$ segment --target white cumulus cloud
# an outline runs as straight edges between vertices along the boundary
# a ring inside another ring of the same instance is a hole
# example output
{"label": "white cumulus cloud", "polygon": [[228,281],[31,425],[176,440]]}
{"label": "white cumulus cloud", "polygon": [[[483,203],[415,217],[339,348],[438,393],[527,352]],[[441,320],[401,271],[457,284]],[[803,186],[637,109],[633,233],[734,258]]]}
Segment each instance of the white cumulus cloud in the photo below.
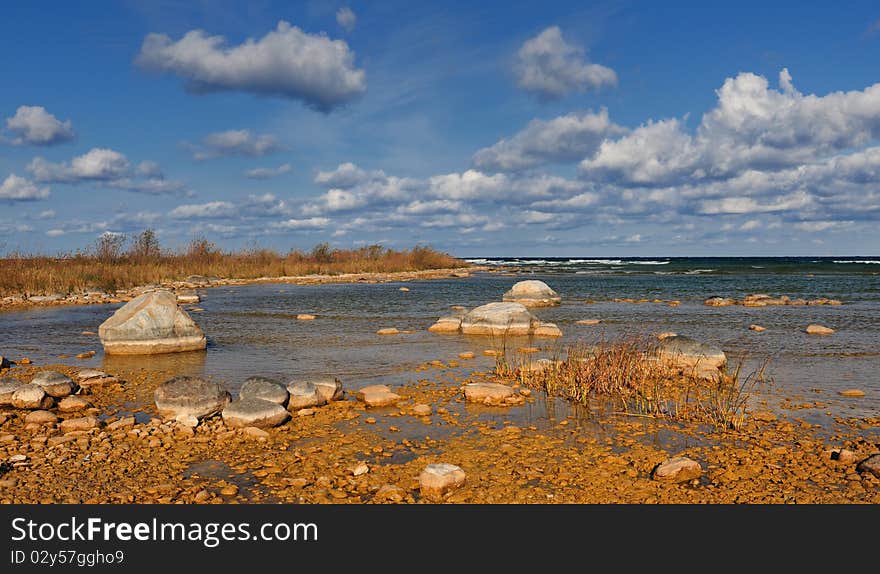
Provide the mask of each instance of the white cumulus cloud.
{"label": "white cumulus cloud", "polygon": [[49,187],[39,187],[28,179],[18,176],[14,174],[10,174],[0,185],[0,200],[23,201],[29,201],[45,199],[49,196]]}
{"label": "white cumulus cloud", "polygon": [[550,26],[536,36],[526,41],[517,52],[513,68],[519,88],[546,100],[558,99],[574,91],[584,91],[617,85],[617,76],[613,69],[587,61],[584,49],[566,42],[558,26]]}
{"label": "white cumulus cloud", "polygon": [[607,110],[603,108],[598,113],[588,112],[580,113],[574,112],[549,120],[532,120],[524,129],[508,139],[502,139],[492,146],[477,151],[473,158],[474,164],[482,170],[497,171],[516,171],[552,163],[576,162],[595,152],[600,144],[609,137],[625,133],[626,130],[610,121]]}
{"label": "white cumulus cloud", "polygon": [[13,135],[11,142],[16,145],[31,145],[48,146],[62,143],[72,140],[75,136],[71,121],[67,120],[63,122],[59,120],[42,106],[23,106],[18,107],[14,116],[6,119],[6,127]]}
{"label": "white cumulus cloud", "polygon": [[146,36],[135,62],[144,69],[175,74],[183,79],[188,90],[195,93],[233,90],[298,100],[319,111],[326,112],[355,98],[366,90],[366,74],[354,64],[355,55],[344,40],[332,40],[323,34],[309,34],[285,21],[280,21],[276,28],[257,40],[250,38],[238,45],[229,46],[223,36],[209,36],[204,30],[191,30],[176,42],[164,34],[152,33]]}

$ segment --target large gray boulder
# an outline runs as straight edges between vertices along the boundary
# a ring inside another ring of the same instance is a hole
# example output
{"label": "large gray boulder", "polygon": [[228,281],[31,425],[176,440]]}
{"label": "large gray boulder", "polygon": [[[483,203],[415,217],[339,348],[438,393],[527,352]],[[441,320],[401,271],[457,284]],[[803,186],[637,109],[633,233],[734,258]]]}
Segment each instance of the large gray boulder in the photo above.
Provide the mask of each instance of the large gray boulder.
{"label": "large gray boulder", "polygon": [[222,410],[222,417],[225,425],[235,428],[253,427],[264,428],[269,428],[277,426],[287,421],[290,415],[286,409],[278,403],[266,400],[254,398],[244,398],[230,403]]}
{"label": "large gray boulder", "polygon": [[511,302],[520,303],[526,306],[530,307],[551,306],[560,304],[561,298],[557,293],[544,282],[537,280],[526,280],[514,284],[511,289],[504,293],[502,300],[506,302]]}
{"label": "large gray boulder", "polygon": [[561,335],[561,331],[553,323],[543,323],[529,311],[527,307],[520,303],[504,302],[495,302],[478,307],[465,314],[461,321],[461,333],[473,335],[525,336],[532,335],[540,337],[557,337]]}
{"label": "large gray boulder", "polygon": [[204,333],[185,311],[178,306],[176,296],[169,290],[157,290],[140,295],[119,309],[99,327],[99,335],[106,354],[126,355],[166,353],[206,349],[206,339]]}
{"label": "large gray boulder", "polygon": [[0,378],[0,406],[8,406],[12,404],[12,398],[13,394],[18,388],[22,386],[21,382],[14,378],[9,377]]}
{"label": "large gray boulder", "polygon": [[231,395],[217,383],[193,376],[177,376],[157,386],[154,392],[154,398],[157,409],[160,415],[167,418],[175,419],[179,417],[192,417],[199,419],[221,412],[231,399]]}
{"label": "large gray boulder", "polygon": [[330,376],[310,380],[315,386],[319,395],[327,402],[342,400],[344,393],[343,386],[340,380],[335,377]]}
{"label": "large gray boulder", "polygon": [[11,403],[15,408],[32,410],[37,409],[46,409],[51,408],[54,404],[54,399],[46,394],[43,389],[35,385],[26,384],[19,387],[12,393]]}
{"label": "large gray boulder", "polygon": [[239,393],[239,398],[243,400],[248,399],[257,399],[269,401],[282,406],[287,404],[289,396],[287,389],[277,381],[265,377],[255,376],[247,379],[242,386]]}
{"label": "large gray boulder", "polygon": [[664,365],[686,373],[704,377],[714,376],[726,365],[727,359],[725,354],[721,349],[706,344],[685,336],[678,335],[665,338],[658,344],[658,357]]}
{"label": "large gray boulder", "polygon": [[324,405],[328,402],[315,384],[308,381],[292,381],[286,386],[289,393],[288,409],[292,411]]}
{"label": "large gray boulder", "polygon": [[57,398],[62,398],[71,395],[77,390],[78,386],[71,378],[57,371],[50,370],[48,371],[42,371],[36,374],[31,381],[31,384],[36,385],[43,389],[47,395]]}

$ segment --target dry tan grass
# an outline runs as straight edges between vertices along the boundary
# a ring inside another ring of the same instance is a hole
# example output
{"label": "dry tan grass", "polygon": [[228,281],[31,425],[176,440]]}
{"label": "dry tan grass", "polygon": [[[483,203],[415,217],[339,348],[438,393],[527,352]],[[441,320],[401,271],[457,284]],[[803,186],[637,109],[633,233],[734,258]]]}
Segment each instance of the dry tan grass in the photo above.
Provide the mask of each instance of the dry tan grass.
{"label": "dry tan grass", "polygon": [[531,357],[518,355],[511,364],[506,352],[496,357],[496,374],[532,388],[585,405],[597,400],[610,405],[617,412],[653,417],[702,422],[721,428],[739,429],[745,421],[749,396],[755,385],[767,380],[764,374],[766,364],[747,376],[742,377],[741,364],[732,370],[720,371],[714,379],[672,371],[656,358],[656,338],[629,337],[613,341],[601,341],[595,344],[577,343],[566,349],[564,358],[554,358],[541,370],[533,370],[534,361]]}
{"label": "dry tan grass", "polygon": [[409,250],[395,251],[376,245],[350,250],[333,249],[327,244],[319,244],[309,252],[294,250],[284,254],[269,249],[254,248],[236,252],[224,252],[205,239],[196,239],[185,249],[178,252],[161,251],[153,233],[148,230],[135,238],[125,250],[125,241],[112,236],[104,236],[87,250],[52,257],[17,253],[0,258],[0,295],[74,293],[95,288],[109,292],[147,284],[181,280],[191,275],[247,279],[263,277],[299,276],[316,274],[377,273],[425,270],[468,266],[466,262],[427,247],[415,247]]}

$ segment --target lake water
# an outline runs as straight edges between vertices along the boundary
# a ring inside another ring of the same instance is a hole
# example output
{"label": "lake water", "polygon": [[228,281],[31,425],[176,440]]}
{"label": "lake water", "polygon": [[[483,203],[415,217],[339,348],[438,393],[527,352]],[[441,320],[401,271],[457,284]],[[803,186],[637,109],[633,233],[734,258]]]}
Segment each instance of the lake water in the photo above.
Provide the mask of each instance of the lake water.
{"label": "lake water", "polygon": [[[202,312],[191,314],[208,336],[208,351],[139,357],[104,357],[97,337],[80,333],[95,330],[119,305],[48,307],[0,313],[0,353],[13,360],[27,356],[39,364],[61,363],[106,369],[152,369],[213,376],[235,390],[246,377],[259,374],[289,379],[298,376],[334,374],[349,388],[377,383],[398,384],[428,376],[411,370],[428,360],[454,360],[461,351],[475,351],[478,357],[466,365],[487,370],[495,361],[479,352],[500,342],[490,338],[431,334],[426,329],[455,304],[470,308],[499,299],[519,279],[541,279],[564,297],[561,306],[533,310],[542,320],[556,323],[565,334],[560,340],[538,339],[531,342],[551,356],[576,340],[594,341],[625,335],[672,331],[720,346],[734,363],[742,359],[748,371],[767,358],[773,386],[823,406],[800,415],[821,423],[833,416],[880,416],[880,258],[715,258],[595,259],[588,258],[478,259],[474,263],[507,268],[506,273],[474,273],[470,278],[374,284],[327,284],[321,285],[263,284],[199,289]],[[701,302],[713,295],[740,298],[753,292],[810,299],[822,296],[843,300],[843,306],[707,307]],[[614,303],[613,298],[680,300],[681,305]],[[819,323],[838,330],[832,336],[809,336],[803,330],[809,323]],[[866,392],[865,398],[851,399],[838,396],[836,391],[856,387]],[[379,337],[375,331],[386,326],[414,332]],[[92,359],[58,358],[91,350],[98,351]],[[598,326],[575,325],[578,319],[601,319]],[[317,315],[314,321],[295,320],[299,312]],[[753,322],[768,328],[760,334],[747,330]],[[779,408],[772,393],[765,395],[772,408]]]}

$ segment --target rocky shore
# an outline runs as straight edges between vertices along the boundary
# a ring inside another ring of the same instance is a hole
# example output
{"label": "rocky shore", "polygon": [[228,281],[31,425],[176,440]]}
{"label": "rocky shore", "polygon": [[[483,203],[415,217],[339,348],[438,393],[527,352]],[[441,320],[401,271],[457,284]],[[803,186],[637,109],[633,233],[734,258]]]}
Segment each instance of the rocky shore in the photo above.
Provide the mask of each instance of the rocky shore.
{"label": "rocky shore", "polygon": [[[63,365],[6,369],[1,375],[25,384],[49,370],[80,383],[76,396],[85,403],[80,410],[65,412],[57,405],[45,410],[23,410],[6,405],[0,415],[0,503],[233,503],[237,502],[372,503],[466,502],[483,503],[880,503],[880,481],[876,455],[880,449],[880,419],[839,419],[834,429],[821,429],[797,417],[799,410],[784,413],[752,412],[741,430],[713,430],[655,419],[623,416],[601,408],[588,412],[570,410],[536,392],[502,381],[489,372],[470,372],[458,357],[422,364],[409,383],[390,389],[349,389],[319,408],[295,409],[292,416],[274,428],[241,427],[214,413],[193,426],[160,415],[153,399],[154,391],[171,374],[144,370],[99,375]],[[371,404],[363,398],[372,393],[395,395],[391,401]],[[258,386],[250,392],[275,391]]]}

